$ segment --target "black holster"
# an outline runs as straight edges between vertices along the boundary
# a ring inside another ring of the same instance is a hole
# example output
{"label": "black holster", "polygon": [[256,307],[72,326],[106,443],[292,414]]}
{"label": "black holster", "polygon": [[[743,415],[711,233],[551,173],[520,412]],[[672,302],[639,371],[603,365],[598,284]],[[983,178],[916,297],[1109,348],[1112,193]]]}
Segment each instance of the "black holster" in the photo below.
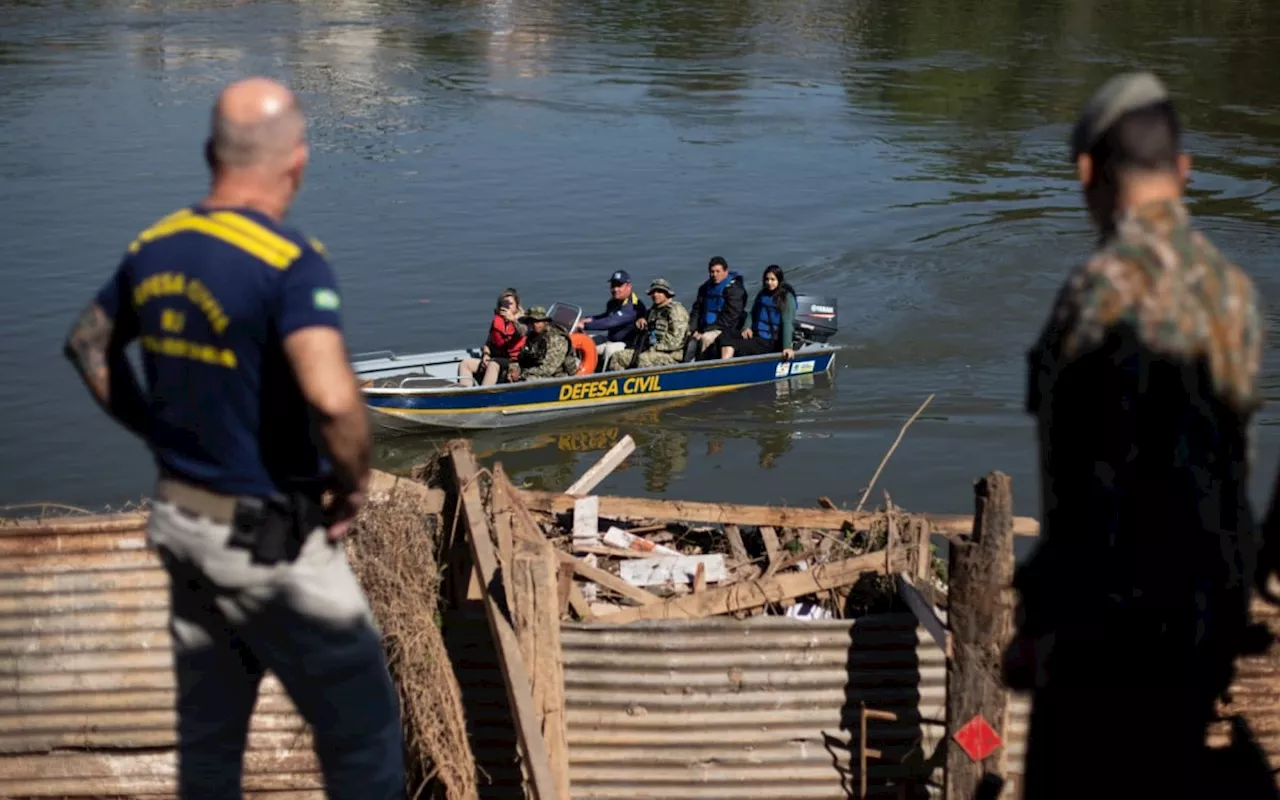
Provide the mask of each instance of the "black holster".
{"label": "black holster", "polygon": [[252,563],[271,565],[284,561],[291,562],[296,559],[308,535],[318,527],[326,524],[326,517],[319,502],[306,493],[293,492],[288,494],[274,494],[267,497],[242,497],[237,500],[229,546],[249,550]]}

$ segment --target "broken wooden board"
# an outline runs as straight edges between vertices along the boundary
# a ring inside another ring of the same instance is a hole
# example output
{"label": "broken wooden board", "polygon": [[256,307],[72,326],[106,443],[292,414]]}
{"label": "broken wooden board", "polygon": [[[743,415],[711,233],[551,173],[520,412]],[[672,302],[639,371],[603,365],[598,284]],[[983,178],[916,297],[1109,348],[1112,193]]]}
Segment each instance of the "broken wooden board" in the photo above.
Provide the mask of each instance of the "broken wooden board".
{"label": "broken wooden board", "polygon": [[575,571],[578,575],[596,583],[642,606],[660,603],[660,598],[634,586],[608,572],[591,566],[574,558],[572,555],[557,550],[557,555],[562,563],[572,564]]}
{"label": "broken wooden board", "polygon": [[451,444],[450,459],[462,499],[461,512],[465,520],[470,550],[481,579],[486,615],[496,646],[507,692],[516,725],[516,731],[529,781],[537,800],[558,800],[557,781],[552,771],[550,756],[532,696],[532,682],[524,662],[516,634],[508,617],[493,595],[492,590],[498,580],[499,565],[478,483],[480,471],[469,445],[464,441]]}
{"label": "broken wooden board", "polygon": [[617,468],[635,449],[635,443],[630,435],[625,435],[597,462],[580,478],[566,490],[565,494],[574,497],[585,497],[601,482]]}
{"label": "broken wooden board", "polygon": [[698,618],[732,613],[736,611],[760,607],[772,603],[780,603],[805,595],[854,584],[866,572],[883,572],[885,561],[883,553],[877,552],[830,563],[801,572],[780,575],[767,579],[743,581],[703,592],[635,608],[625,608],[609,616],[606,621],[622,623],[636,620]]}
{"label": "broken wooden board", "polygon": [[701,565],[704,570],[704,581],[708,583],[723,583],[728,577],[723,554],[710,554],[710,555],[676,556],[668,556],[659,558],[633,559],[621,563],[619,567],[620,577],[632,585],[640,587],[673,583],[690,584]]}
{"label": "broken wooden board", "polygon": [[750,559],[738,525],[734,524],[729,524],[724,526],[724,532],[728,540],[731,554],[734,560],[742,564],[748,563]]}
{"label": "broken wooden board", "polygon": [[765,547],[768,560],[768,564],[764,574],[766,578],[770,577],[780,569],[781,547],[775,528],[766,525],[759,528]]}
{"label": "broken wooden board", "polygon": [[370,503],[390,501],[397,493],[405,493],[420,501],[423,513],[440,513],[445,507],[445,493],[443,489],[429,487],[423,483],[377,470],[372,470],[366,492]]}
{"label": "broken wooden board", "polygon": [[[493,472],[495,491],[502,495],[513,514],[513,531],[516,537],[544,541],[545,537],[541,528],[525,506],[521,495],[506,475],[500,464],[495,464]],[[593,615],[581,588],[572,579],[572,565],[570,565],[570,573],[568,579],[568,603],[580,620],[589,621],[593,619]]]}
{"label": "broken wooden board", "polygon": [[[569,798],[569,759],[566,728],[560,618],[556,589],[558,566],[550,542],[522,539],[514,545],[511,560],[503,563],[503,571],[512,573],[507,582],[511,586],[510,613],[523,659],[532,682],[531,693],[547,749],[551,771],[556,781],[557,797]],[[502,493],[495,493],[494,498],[505,497]]]}
{"label": "broken wooden board", "polygon": [[[660,499],[607,496],[598,496],[600,516],[613,519],[647,519],[663,521],[766,526],[778,528],[811,528],[821,530],[840,530],[847,521],[855,525],[866,525],[883,516],[877,512],[788,507],[761,506]],[[522,489],[521,494],[526,506],[533,511],[554,514],[568,513],[573,510],[575,498],[561,493],[545,491]],[[967,535],[973,531],[973,516],[960,514],[922,514],[911,515],[928,518],[934,532],[947,535]],[[1021,536],[1039,536],[1039,521],[1028,517],[1014,517],[1014,534]]]}
{"label": "broken wooden board", "polygon": [[895,576],[898,593],[916,617],[921,626],[928,632],[948,659],[952,659],[952,638],[946,624],[941,618],[936,608],[915,585],[909,574],[905,572],[900,572]]}

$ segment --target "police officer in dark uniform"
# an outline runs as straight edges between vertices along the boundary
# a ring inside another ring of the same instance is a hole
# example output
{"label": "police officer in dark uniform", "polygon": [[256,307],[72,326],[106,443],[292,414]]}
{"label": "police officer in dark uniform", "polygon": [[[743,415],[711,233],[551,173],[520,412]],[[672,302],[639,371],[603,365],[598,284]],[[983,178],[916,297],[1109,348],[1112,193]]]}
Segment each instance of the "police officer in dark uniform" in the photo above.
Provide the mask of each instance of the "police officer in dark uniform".
{"label": "police officer in dark uniform", "polygon": [[[169,573],[179,738],[179,795],[183,798],[239,798],[248,723],[265,670],[276,674],[311,727],[330,798],[403,797],[403,754],[398,704],[370,608],[347,561],[341,541],[365,495],[371,451],[368,416],[344,347],[336,281],[320,245],[282,225],[308,162],[304,117],[289,89],[273,81],[255,78],[229,85],[218,98],[206,151],[213,178],[209,196],[158,221],[134,238],[115,273],[74,323],[65,351],[102,408],[149,444],[160,472],[147,534]],[[138,387],[123,350],[135,338],[140,344],[147,387]]]}

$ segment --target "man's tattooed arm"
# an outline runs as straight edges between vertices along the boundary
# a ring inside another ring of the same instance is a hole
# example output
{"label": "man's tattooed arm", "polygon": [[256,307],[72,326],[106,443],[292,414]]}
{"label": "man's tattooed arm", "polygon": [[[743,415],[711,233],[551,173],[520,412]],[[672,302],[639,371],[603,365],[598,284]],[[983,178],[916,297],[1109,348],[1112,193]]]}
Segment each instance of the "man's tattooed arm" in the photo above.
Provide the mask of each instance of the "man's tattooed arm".
{"label": "man's tattooed arm", "polygon": [[73,364],[99,403],[105,407],[109,407],[109,371],[107,363],[107,353],[113,330],[113,323],[96,303],[91,303],[80,314],[68,335],[64,348],[64,354]]}
{"label": "man's tattooed arm", "polygon": [[144,397],[120,344],[116,342],[114,323],[96,303],[91,303],[80,314],[68,335],[64,348],[64,355],[71,361],[101,407],[120,423],[139,436],[146,437],[147,417]]}

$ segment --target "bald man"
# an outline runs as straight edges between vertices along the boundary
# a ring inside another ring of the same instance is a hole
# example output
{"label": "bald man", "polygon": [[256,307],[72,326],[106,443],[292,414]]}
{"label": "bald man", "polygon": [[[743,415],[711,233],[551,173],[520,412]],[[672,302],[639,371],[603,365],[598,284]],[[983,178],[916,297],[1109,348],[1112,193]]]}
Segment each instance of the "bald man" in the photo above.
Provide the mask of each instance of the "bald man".
{"label": "bald man", "polygon": [[[346,560],[341,540],[363,500],[372,452],[367,413],[347,356],[339,314],[339,289],[320,244],[283,225],[309,160],[303,114],[289,89],[273,81],[256,78],[232,84],[219,95],[205,152],[212,175],[212,189],[201,202],[178,210],[142,231],[131,244],[114,274],[74,323],[64,350],[98,403],[112,418],[147,442],[159,471],[147,536],[171,576],[171,626],[177,687],[180,798],[240,798],[246,730],[264,670],[277,675],[313,731],[330,798],[403,797],[403,756],[397,700],[370,609]],[[147,383],[145,393],[135,380],[123,348],[138,339]]]}

